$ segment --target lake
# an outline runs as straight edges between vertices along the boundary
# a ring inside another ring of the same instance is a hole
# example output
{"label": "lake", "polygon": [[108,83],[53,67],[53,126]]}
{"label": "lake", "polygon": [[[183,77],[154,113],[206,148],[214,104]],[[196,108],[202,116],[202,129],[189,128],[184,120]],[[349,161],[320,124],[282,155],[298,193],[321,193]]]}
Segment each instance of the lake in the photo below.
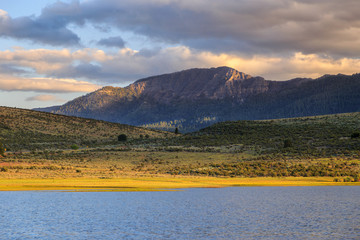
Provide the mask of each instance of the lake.
{"label": "lake", "polygon": [[154,192],[71,192],[49,191],[10,192],[0,192],[0,239],[360,239],[360,186],[323,186],[321,187],[247,187],[184,189],[183,191]]}

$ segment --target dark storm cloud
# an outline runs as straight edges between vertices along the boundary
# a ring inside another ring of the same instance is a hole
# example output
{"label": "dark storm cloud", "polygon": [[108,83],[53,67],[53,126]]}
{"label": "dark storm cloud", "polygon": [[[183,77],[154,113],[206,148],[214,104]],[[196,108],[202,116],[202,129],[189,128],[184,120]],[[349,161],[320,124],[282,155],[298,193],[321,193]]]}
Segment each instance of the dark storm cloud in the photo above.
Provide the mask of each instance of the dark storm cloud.
{"label": "dark storm cloud", "polygon": [[54,76],[58,78],[68,78],[85,79],[93,81],[96,81],[104,83],[111,83],[117,81],[121,75],[120,73],[116,72],[116,70],[112,71],[106,70],[105,71],[104,66],[88,63],[80,63],[80,64],[64,66],[63,68],[56,70],[58,71],[53,71],[48,74],[48,78]]}
{"label": "dark storm cloud", "polygon": [[107,23],[122,30],[132,31],[156,40],[183,44],[195,48],[213,51],[238,52],[253,54],[272,54],[276,53],[285,54],[292,52],[314,53],[352,57],[360,55],[360,18],[358,13],[360,9],[360,4],[358,0],[349,0],[340,2],[336,0],[305,1],[287,0],[262,0],[258,1],[242,0],[211,1],[201,0],[168,1],[164,0],[152,1],[139,0],[137,1],[93,0],[81,3],[80,7],[83,11],[83,18],[94,23]]}
{"label": "dark storm cloud", "polygon": [[101,39],[98,43],[98,44],[103,46],[112,47],[123,48],[125,45],[125,43],[123,39],[119,36],[117,37],[113,37]]}
{"label": "dark storm cloud", "polygon": [[19,39],[27,39],[31,40],[35,42],[43,43],[51,45],[75,45],[79,44],[79,37],[73,32],[66,28],[67,24],[67,20],[41,17],[40,18],[28,17],[11,18],[6,12],[2,11],[0,13],[0,36],[5,37],[9,37]]}
{"label": "dark storm cloud", "polygon": [[26,38],[41,42],[52,44],[71,44],[80,42],[78,36],[68,29],[69,23],[81,26],[85,23],[90,23],[96,26],[109,26],[145,36],[155,41],[177,43],[199,49],[221,52],[240,52],[246,54],[287,54],[295,52],[326,54],[336,56],[355,57],[360,54],[360,5],[359,0],[321,0],[315,1],[301,0],[227,0],[223,1],[193,0],[172,1],[168,0],[90,0],[81,2],[77,1],[70,3],[57,2],[42,10],[42,14],[36,18],[28,17],[4,20],[0,21],[1,35],[18,38]]}

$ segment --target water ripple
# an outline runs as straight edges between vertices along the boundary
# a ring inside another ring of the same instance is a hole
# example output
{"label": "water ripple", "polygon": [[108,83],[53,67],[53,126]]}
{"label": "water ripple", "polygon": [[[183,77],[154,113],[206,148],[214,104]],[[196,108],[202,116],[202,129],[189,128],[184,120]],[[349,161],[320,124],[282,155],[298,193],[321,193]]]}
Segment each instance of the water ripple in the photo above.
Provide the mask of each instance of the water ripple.
{"label": "water ripple", "polygon": [[359,225],[360,213],[360,187],[354,186],[341,186],[337,187],[259,187],[208,189],[189,189],[185,191],[167,192],[0,192],[0,239],[360,239],[360,229]]}

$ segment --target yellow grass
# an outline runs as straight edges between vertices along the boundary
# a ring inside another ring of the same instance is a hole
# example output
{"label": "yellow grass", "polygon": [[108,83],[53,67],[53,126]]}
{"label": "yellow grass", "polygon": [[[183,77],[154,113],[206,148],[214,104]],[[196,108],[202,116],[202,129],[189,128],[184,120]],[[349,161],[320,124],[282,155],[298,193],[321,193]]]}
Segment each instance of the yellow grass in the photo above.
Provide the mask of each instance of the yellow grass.
{"label": "yellow grass", "polygon": [[47,179],[0,179],[0,191],[18,191],[41,190],[52,190],[91,191],[155,191],[176,189],[189,188],[214,188],[225,187],[276,186],[324,186],[355,185],[359,186],[360,182],[353,183],[333,182],[333,178],[325,177],[311,177],[307,178],[301,177],[269,178],[225,178],[203,177],[176,177],[165,176],[161,177],[128,177],[108,179],[88,178]]}
{"label": "yellow grass", "polygon": [[[249,157],[244,154],[191,152],[160,152],[134,151],[111,151],[90,149],[79,151],[67,151],[49,156],[54,159],[44,159],[43,155],[37,156],[26,153],[15,156],[8,156],[0,161],[0,191],[54,190],[89,191],[156,191],[186,188],[207,187],[232,187],[261,186],[312,186],[335,185],[360,185],[360,182],[334,182],[334,177],[280,177],[276,178],[266,177],[249,178],[239,177],[235,178],[175,175],[169,175],[167,171],[185,166],[189,169],[204,168],[209,167],[209,163],[233,163]],[[328,159],[320,159],[318,162],[331,161]],[[360,160],[351,160],[358,164]],[[340,158],[335,161],[342,163]],[[310,163],[304,160],[305,165]],[[317,162],[310,162],[315,165]],[[343,180],[344,176],[338,179]]]}

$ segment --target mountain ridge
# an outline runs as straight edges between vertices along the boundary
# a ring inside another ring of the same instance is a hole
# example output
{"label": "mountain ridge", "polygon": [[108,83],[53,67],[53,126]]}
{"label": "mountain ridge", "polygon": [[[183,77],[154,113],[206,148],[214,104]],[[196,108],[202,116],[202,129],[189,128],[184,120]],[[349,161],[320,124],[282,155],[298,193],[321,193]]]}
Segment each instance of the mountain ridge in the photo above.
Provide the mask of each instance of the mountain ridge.
{"label": "mountain ridge", "polygon": [[[197,68],[140,79],[126,87],[122,88],[108,86],[73,100],[61,106],[41,109],[37,110],[69,115],[99,119],[114,122],[151,127],[169,130],[175,127],[179,127],[186,131],[190,131],[198,129],[219,121],[236,120],[255,120],[275,118],[295,117],[360,111],[360,75],[325,75],[317,79],[303,78],[297,78],[286,81],[270,81],[260,77],[254,77],[227,67],[205,69]],[[157,125],[167,123],[173,122],[167,127]]]}

